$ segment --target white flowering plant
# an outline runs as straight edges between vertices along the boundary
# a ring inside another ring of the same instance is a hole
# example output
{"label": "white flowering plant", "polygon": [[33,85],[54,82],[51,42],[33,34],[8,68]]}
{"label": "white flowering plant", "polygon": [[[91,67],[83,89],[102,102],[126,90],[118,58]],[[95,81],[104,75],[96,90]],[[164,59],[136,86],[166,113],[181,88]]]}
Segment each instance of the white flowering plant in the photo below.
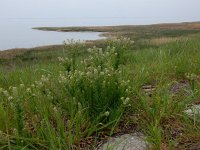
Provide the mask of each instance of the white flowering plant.
{"label": "white flowering plant", "polygon": [[[113,118],[110,120],[116,119],[122,111],[122,105],[127,105],[129,101],[131,95],[132,89],[130,85],[130,81],[126,81],[126,77],[122,75],[124,74],[123,65],[118,65],[116,68],[116,63],[119,55],[121,58],[121,52],[116,50],[115,46],[111,47],[109,46],[105,49],[95,47],[88,49],[89,57],[82,60],[80,69],[69,71],[69,70],[60,74],[59,81],[66,90],[66,94],[70,97],[75,97],[77,101],[81,103],[85,107],[87,107],[90,116],[93,118],[97,117],[106,112],[110,112],[110,115],[108,117]],[[66,68],[66,61],[63,61],[63,64]],[[115,43],[120,42],[120,40],[112,42]],[[120,99],[125,96],[125,100]],[[70,58],[65,59],[64,60],[70,60]],[[131,41],[125,41],[128,43]]]}

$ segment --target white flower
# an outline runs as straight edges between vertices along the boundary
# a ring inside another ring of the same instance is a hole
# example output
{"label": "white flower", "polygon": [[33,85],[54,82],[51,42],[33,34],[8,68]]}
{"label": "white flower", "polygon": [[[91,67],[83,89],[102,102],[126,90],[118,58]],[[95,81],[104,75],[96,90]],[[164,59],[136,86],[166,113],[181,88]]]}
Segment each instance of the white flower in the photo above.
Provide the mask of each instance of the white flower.
{"label": "white flower", "polygon": [[4,90],[6,91],[3,91],[4,96],[9,97],[9,95],[8,91]]}
{"label": "white flower", "polygon": [[92,51],[92,49],[90,48],[87,50],[90,54]]}
{"label": "white flower", "polygon": [[53,107],[54,112],[57,112],[58,111],[57,107]]}
{"label": "white flower", "polygon": [[104,72],[100,72],[100,74],[102,77],[105,73]]}
{"label": "white flower", "polygon": [[18,96],[18,92],[16,87],[13,87],[12,90],[14,96],[17,97]]}
{"label": "white flower", "polygon": [[86,74],[87,76],[91,76],[91,72],[87,72]]}
{"label": "white flower", "polygon": [[108,117],[110,114],[109,110],[108,112],[107,110],[104,114],[104,116]]}
{"label": "white flower", "polygon": [[36,95],[34,94],[31,95],[34,97],[36,97]]}
{"label": "white flower", "polygon": [[27,93],[31,93],[31,88],[27,88],[26,91]]}
{"label": "white flower", "polygon": [[9,98],[8,96],[8,101],[14,100],[13,99],[13,97],[11,95]]}
{"label": "white flower", "polygon": [[97,75],[98,74],[98,70],[96,69],[94,69],[94,74]]}
{"label": "white flower", "polygon": [[122,102],[124,99],[124,97],[121,97]]}
{"label": "white flower", "polygon": [[102,48],[99,48],[99,54],[101,55],[103,53]]}
{"label": "white flower", "polygon": [[109,52],[106,52],[106,55],[109,55]]}
{"label": "white flower", "polygon": [[129,103],[130,99],[128,96],[123,102],[124,105],[127,105]]}
{"label": "white flower", "polygon": [[126,89],[125,92],[128,93],[129,91],[129,89]]}
{"label": "white flower", "polygon": [[134,44],[136,42],[132,41],[131,40],[131,44]]}
{"label": "white flower", "polygon": [[24,88],[26,86],[24,84],[20,84],[20,88]]}

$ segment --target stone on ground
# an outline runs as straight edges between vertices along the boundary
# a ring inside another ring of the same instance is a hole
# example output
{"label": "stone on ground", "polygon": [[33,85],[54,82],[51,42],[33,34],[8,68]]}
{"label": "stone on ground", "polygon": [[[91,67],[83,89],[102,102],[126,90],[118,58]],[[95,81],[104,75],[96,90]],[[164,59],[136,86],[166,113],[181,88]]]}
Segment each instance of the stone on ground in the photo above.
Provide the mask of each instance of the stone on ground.
{"label": "stone on ground", "polygon": [[137,133],[133,134],[127,134],[116,137],[113,137],[109,138],[107,142],[102,145],[101,146],[98,150],[147,150],[147,142],[145,140],[145,136],[140,133]]}
{"label": "stone on ground", "polygon": [[185,109],[185,113],[186,113],[190,116],[200,116],[200,105],[193,105],[190,109],[186,110]]}

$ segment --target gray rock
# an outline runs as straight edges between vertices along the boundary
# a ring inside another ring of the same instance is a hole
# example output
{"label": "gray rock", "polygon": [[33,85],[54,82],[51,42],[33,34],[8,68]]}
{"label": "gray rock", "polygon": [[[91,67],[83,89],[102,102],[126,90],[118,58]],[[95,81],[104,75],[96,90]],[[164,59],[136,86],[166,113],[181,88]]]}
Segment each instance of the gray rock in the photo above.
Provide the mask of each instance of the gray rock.
{"label": "gray rock", "polygon": [[145,138],[143,134],[139,133],[134,133],[136,134],[126,134],[121,136],[109,138],[107,142],[102,145],[101,146],[101,147],[97,149],[100,150],[147,150],[147,141],[146,143]]}
{"label": "gray rock", "polygon": [[190,109],[186,110],[185,109],[185,113],[186,113],[190,116],[200,116],[200,105],[193,105]]}
{"label": "gray rock", "polygon": [[148,96],[151,96],[156,89],[154,85],[144,85],[143,84],[142,89]]}
{"label": "gray rock", "polygon": [[170,93],[176,94],[182,91],[182,93],[183,91],[185,95],[191,95],[191,88],[188,82],[187,81],[183,81],[179,83],[179,82],[173,84],[170,91],[172,92]]}

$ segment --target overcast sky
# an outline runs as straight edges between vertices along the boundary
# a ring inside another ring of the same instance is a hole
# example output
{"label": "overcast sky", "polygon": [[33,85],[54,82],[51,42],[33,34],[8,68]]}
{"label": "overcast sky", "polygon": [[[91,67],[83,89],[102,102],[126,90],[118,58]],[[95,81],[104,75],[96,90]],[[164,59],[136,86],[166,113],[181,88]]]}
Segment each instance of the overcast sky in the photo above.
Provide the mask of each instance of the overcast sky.
{"label": "overcast sky", "polygon": [[189,21],[200,21],[200,0],[0,0],[0,18],[111,18],[113,17],[137,19],[145,19],[154,21],[166,22]]}

